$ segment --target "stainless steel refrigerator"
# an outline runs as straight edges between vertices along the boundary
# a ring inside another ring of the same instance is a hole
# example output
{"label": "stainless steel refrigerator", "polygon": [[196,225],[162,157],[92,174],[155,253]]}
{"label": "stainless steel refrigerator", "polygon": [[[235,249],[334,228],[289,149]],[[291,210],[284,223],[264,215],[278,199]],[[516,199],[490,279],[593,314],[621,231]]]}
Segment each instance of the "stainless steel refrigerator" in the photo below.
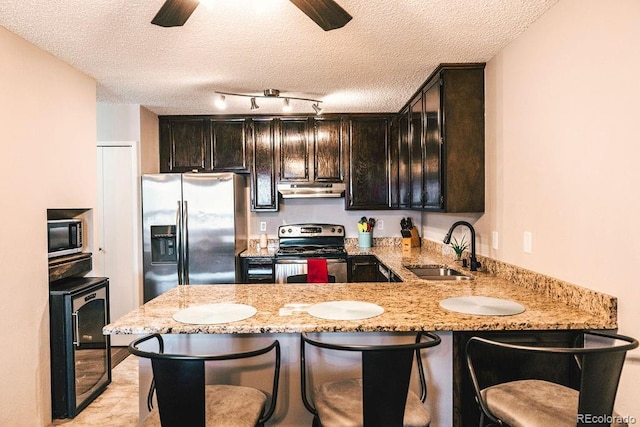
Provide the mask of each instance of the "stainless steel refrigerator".
{"label": "stainless steel refrigerator", "polygon": [[143,175],[142,181],[144,303],[180,284],[186,285],[236,283],[240,274],[238,256],[247,246],[246,180],[244,176],[231,173],[184,173]]}

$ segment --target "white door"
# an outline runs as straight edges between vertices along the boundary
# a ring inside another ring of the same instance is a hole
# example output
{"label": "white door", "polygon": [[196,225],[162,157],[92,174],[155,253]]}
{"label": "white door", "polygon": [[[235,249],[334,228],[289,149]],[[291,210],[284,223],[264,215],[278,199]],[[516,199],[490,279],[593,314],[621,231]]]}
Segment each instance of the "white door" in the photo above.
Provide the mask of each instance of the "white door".
{"label": "white door", "polygon": [[[96,274],[109,278],[110,320],[113,322],[140,305],[140,293],[138,259],[139,236],[138,227],[138,173],[136,144],[131,142],[117,143],[108,143],[98,142],[98,245],[99,249],[98,254],[94,257]],[[112,345],[127,345],[133,337],[113,335],[111,341]]]}

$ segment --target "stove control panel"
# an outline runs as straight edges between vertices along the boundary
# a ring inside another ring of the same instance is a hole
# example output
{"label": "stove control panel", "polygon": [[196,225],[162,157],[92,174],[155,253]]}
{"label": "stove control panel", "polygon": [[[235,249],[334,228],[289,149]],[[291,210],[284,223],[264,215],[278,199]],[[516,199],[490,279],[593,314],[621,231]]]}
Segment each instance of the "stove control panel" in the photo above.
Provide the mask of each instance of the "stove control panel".
{"label": "stove control panel", "polygon": [[331,224],[292,224],[290,225],[283,225],[278,228],[278,236],[282,238],[293,237],[345,237],[345,231],[344,226]]}

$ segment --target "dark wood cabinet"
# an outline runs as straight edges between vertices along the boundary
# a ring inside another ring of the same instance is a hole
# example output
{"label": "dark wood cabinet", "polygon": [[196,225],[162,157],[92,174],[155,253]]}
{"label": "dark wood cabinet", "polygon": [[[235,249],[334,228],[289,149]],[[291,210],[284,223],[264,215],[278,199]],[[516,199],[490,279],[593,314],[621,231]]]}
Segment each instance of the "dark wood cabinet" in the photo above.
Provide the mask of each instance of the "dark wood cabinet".
{"label": "dark wood cabinet", "polygon": [[342,182],[344,178],[343,165],[343,146],[342,123],[341,117],[303,118],[279,118],[279,129],[278,160],[279,168],[278,181],[289,183],[330,182]]}
{"label": "dark wood cabinet", "polygon": [[246,138],[247,132],[244,118],[228,118],[212,119],[200,116],[164,116],[159,118],[160,134],[160,172],[172,172],[176,173],[196,171],[201,172],[248,172],[246,164]]}
{"label": "dark wood cabinet", "polygon": [[285,118],[279,119],[279,138],[278,157],[279,171],[278,178],[279,182],[308,182],[311,180],[310,173],[310,159],[313,154],[310,149],[309,138],[309,129],[308,118]]}
{"label": "dark wood cabinet", "polygon": [[249,138],[249,149],[250,187],[251,211],[278,211],[278,198],[276,190],[275,140],[275,123],[274,119],[253,119],[249,126],[250,137]]}
{"label": "dark wood cabinet", "polygon": [[246,120],[242,117],[237,119],[213,119],[210,121],[212,152],[212,171],[248,172],[246,161],[247,129]]}
{"label": "dark wood cabinet", "polygon": [[211,170],[211,147],[208,135],[208,122],[205,118],[193,117],[161,118],[159,119],[160,133],[160,171],[177,173],[195,171],[203,172]]}
{"label": "dark wood cabinet", "polygon": [[446,64],[439,66],[408,104],[410,111],[410,124],[409,128],[411,176],[411,208],[445,212],[484,212],[484,64]]}
{"label": "dark wood cabinet", "polygon": [[385,265],[379,261],[377,257],[373,255],[357,255],[348,257],[348,281],[353,283],[360,282],[402,282],[402,280]]}
{"label": "dark wood cabinet", "polygon": [[351,116],[348,120],[348,182],[346,194],[346,208],[351,210],[374,209],[390,209],[390,180],[388,151],[389,133],[391,116],[366,116]]}
{"label": "dark wood cabinet", "polygon": [[409,151],[410,173],[410,208],[421,209],[424,203],[424,189],[423,184],[424,164],[424,151],[423,138],[424,134],[423,119],[423,99],[422,94],[418,94],[411,103],[409,117]]}
{"label": "dark wood cabinet", "polygon": [[160,172],[206,172],[229,171],[251,174],[251,206],[254,211],[278,211],[277,183],[346,182],[345,207],[349,210],[413,209],[441,212],[483,212],[485,199],[484,140],[484,64],[443,64],[436,69],[398,114],[340,114],[316,116],[163,116],[159,117],[160,133]]}
{"label": "dark wood cabinet", "polygon": [[407,209],[410,208],[411,190],[410,158],[409,129],[409,119],[410,115],[408,107],[400,113],[400,114],[395,124],[392,128],[390,139],[391,185],[391,208]]}
{"label": "dark wood cabinet", "polygon": [[317,182],[343,182],[344,178],[344,161],[343,157],[344,151],[343,134],[342,130],[343,120],[341,117],[314,117],[313,120],[313,179]]}
{"label": "dark wood cabinet", "polygon": [[275,283],[274,262],[274,258],[268,257],[241,257],[242,283],[252,284],[253,283]]}

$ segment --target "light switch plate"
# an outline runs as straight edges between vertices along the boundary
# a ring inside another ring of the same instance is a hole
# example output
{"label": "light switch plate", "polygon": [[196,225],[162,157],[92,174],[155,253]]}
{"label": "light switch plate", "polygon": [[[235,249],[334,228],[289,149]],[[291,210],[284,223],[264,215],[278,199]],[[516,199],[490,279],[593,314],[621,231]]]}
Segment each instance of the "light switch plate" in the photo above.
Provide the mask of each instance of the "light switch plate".
{"label": "light switch plate", "polygon": [[494,250],[498,250],[499,248],[499,235],[497,231],[492,231],[492,247]]}
{"label": "light switch plate", "polygon": [[262,232],[266,231],[266,222],[260,222],[260,231]]}
{"label": "light switch plate", "polygon": [[532,233],[528,231],[524,231],[523,244],[523,251],[526,253],[531,254],[532,252]]}

